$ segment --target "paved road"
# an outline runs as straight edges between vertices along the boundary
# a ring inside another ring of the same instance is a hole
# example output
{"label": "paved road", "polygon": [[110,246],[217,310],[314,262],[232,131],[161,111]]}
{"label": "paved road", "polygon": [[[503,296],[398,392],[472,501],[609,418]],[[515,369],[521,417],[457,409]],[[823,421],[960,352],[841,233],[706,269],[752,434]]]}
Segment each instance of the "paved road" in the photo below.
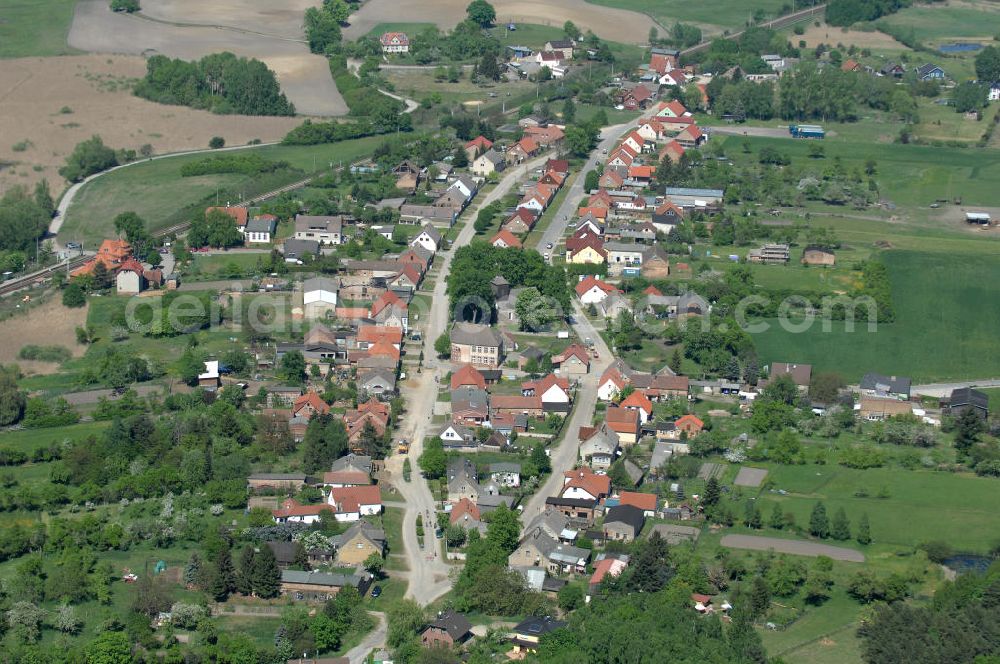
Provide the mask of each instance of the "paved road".
{"label": "paved road", "polygon": [[579,450],[578,430],[582,426],[590,426],[597,401],[597,385],[600,376],[611,362],[611,352],[585,315],[574,298],[574,329],[581,339],[593,339],[599,358],[591,361],[590,373],[581,379],[579,388],[576,392],[576,402],[569,421],[565,426],[562,441],[551,453],[552,474],[525,505],[521,518],[524,529],[536,516],[544,511],[546,498],[557,494],[563,483],[563,473],[573,468],[577,462]]}
{"label": "paved road", "polygon": [[[402,524],[404,546],[410,571],[410,583],[406,594],[424,606],[449,591],[453,584],[450,575],[453,568],[444,562],[439,542],[433,535],[433,521],[437,506],[426,480],[420,476],[417,461],[422,451],[424,438],[431,433],[430,423],[438,392],[438,382],[450,368],[447,361],[439,362],[432,345],[447,328],[451,315],[446,289],[446,280],[454,254],[454,249],[438,254],[435,262],[438,273],[424,337],[425,366],[421,373],[414,374],[402,387],[402,393],[408,405],[407,421],[411,423],[411,429],[402,434],[411,441],[409,456],[412,464],[411,482],[399,481],[394,483],[407,505]],[[455,248],[469,244],[475,234],[472,222],[480,209],[506,195],[528,171],[545,163],[547,156],[526,162],[517,168],[509,170],[493,190],[480,198],[463,216],[463,226],[453,244]],[[386,463],[394,477],[402,477],[402,456],[396,455]],[[424,513],[425,532],[424,545],[420,547],[416,534],[416,516]]]}
{"label": "paved road", "polygon": [[807,556],[826,556],[835,560],[864,563],[866,558],[862,553],[852,549],[806,541],[746,535],[724,535],[720,542],[722,546],[732,548],[762,551],[772,550],[779,553]]}
{"label": "paved road", "polygon": [[370,652],[375,649],[385,645],[387,632],[387,622],[385,614],[381,612],[368,611],[373,616],[377,619],[378,623],[377,627],[364,638],[358,645],[347,652],[345,656],[352,664],[362,664],[367,661],[367,657]]}
{"label": "paved road", "polygon": [[915,385],[911,387],[911,394],[935,397],[949,397],[953,389],[970,388],[996,388],[1000,387],[1000,379],[982,379],[980,380],[962,381],[947,383],[936,383],[920,385]]}
{"label": "paved road", "polygon": [[[585,174],[596,167],[597,163],[606,157],[605,151],[610,151],[619,138],[635,126],[633,122],[606,127],[601,131],[599,144],[585,164],[571,186],[569,191],[558,211],[555,218],[544,233],[538,244],[538,250],[542,252],[554,251],[566,230],[570,220],[575,218],[578,204],[581,198],[585,195],[584,188]],[[555,249],[551,250],[544,249],[551,243]]]}

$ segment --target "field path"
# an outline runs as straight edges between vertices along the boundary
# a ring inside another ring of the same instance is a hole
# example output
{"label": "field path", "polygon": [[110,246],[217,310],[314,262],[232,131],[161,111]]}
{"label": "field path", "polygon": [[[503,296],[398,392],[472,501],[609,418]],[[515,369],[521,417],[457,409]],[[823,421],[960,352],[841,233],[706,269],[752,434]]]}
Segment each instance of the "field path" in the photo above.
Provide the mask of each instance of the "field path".
{"label": "field path", "polygon": [[772,550],[779,553],[807,556],[826,556],[835,560],[864,563],[866,556],[856,550],[808,541],[783,539],[779,538],[745,535],[724,535],[720,542],[722,546],[731,548],[764,551]]}

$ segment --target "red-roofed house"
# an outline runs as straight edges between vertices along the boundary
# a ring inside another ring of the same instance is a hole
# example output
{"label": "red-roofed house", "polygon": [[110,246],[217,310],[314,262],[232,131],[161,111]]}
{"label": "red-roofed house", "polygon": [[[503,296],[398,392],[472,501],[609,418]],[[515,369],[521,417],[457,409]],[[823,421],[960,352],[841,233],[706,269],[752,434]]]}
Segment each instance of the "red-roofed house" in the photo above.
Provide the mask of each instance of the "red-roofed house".
{"label": "red-roofed house", "polygon": [[674,69],[677,65],[677,60],[673,55],[655,53],[651,55],[649,66],[649,69],[659,74],[663,74]]}
{"label": "red-roofed house", "polygon": [[626,379],[616,367],[612,365],[605,371],[599,379],[597,393],[599,399],[606,402],[611,401],[623,390],[628,383]]}
{"label": "red-roofed house", "polygon": [[382,326],[399,328],[405,333],[408,328],[408,305],[391,290],[386,290],[373,302],[370,312],[370,317]]}
{"label": "red-roofed house", "polygon": [[656,494],[623,491],[619,497],[619,505],[630,505],[643,510],[644,516],[649,517],[654,516],[657,506],[657,498]]}
{"label": "red-roofed house", "polygon": [[522,395],[540,398],[543,410],[551,412],[568,412],[571,399],[569,380],[551,373],[544,377],[536,381],[526,381],[521,384]]}
{"label": "red-roofed house", "polygon": [[409,50],[409,40],[406,34],[402,32],[387,32],[381,35],[380,40],[383,53],[407,53]]}
{"label": "red-roofed house", "polygon": [[573,499],[599,500],[610,494],[611,483],[609,477],[604,474],[599,475],[586,466],[576,469],[564,472],[564,483],[559,497]]}
{"label": "red-roofed house", "polygon": [[341,487],[332,488],[327,498],[327,504],[335,509],[335,520],[342,522],[350,522],[357,521],[363,516],[380,514],[382,510],[382,503],[379,486],[375,485],[363,486]]}
{"label": "red-roofed house", "polygon": [[663,157],[669,157],[672,163],[677,163],[683,155],[686,149],[676,140],[671,140],[661,148],[658,154],[660,161],[662,161]]}
{"label": "red-roofed house", "polygon": [[690,116],[691,114],[682,103],[676,100],[672,100],[668,102],[661,102],[657,107],[655,115],[658,117],[675,117]]}
{"label": "red-roofed house", "polygon": [[578,216],[583,217],[589,215],[603,222],[608,217],[609,209],[605,207],[597,207],[583,206],[578,209]]}
{"label": "red-roofed house", "polygon": [[515,234],[526,234],[532,229],[537,219],[537,215],[535,211],[526,207],[518,207],[510,217],[503,223],[503,228]]}
{"label": "red-roofed house", "polygon": [[575,264],[598,264],[605,263],[607,259],[607,253],[604,249],[604,242],[601,237],[586,230],[583,234],[577,233],[566,240],[566,261]]}
{"label": "red-roofed house", "polygon": [[565,175],[555,171],[546,171],[538,181],[537,183],[551,186],[558,190],[563,184],[565,180]]}
{"label": "red-roofed house", "polygon": [[145,289],[146,283],[144,275],[144,269],[141,263],[134,258],[130,257],[122,262],[118,267],[117,273],[115,277],[116,288],[116,292],[120,294],[136,294]]}
{"label": "red-roofed house", "polygon": [[505,229],[501,229],[490,241],[491,245],[498,248],[522,249],[522,242],[509,230]]}
{"label": "red-roofed house", "polygon": [[633,410],[611,406],[607,408],[605,415],[605,420],[609,429],[615,432],[619,438],[619,443],[623,446],[631,445],[636,443],[639,436],[640,426],[638,413]]}
{"label": "red-roofed house", "polygon": [[481,517],[481,513],[479,507],[473,502],[466,497],[462,497],[459,501],[453,504],[449,517],[449,523],[452,525],[458,525],[468,530],[474,529],[484,531],[485,529]]}
{"label": "red-roofed house", "polygon": [[622,95],[621,102],[627,110],[635,110],[647,107],[653,98],[653,93],[645,85],[641,84],[627,91]]}
{"label": "red-roofed house", "polygon": [[685,85],[689,79],[687,75],[681,69],[674,69],[662,75],[659,80],[660,85],[675,86],[679,87]]}
{"label": "red-roofed house", "polygon": [[72,271],[70,276],[74,277],[91,274],[98,263],[102,263],[109,273],[114,273],[123,262],[131,256],[132,250],[130,245],[125,239],[104,239],[101,244],[94,258]]}
{"label": "red-roofed house", "polygon": [[[528,127],[524,129],[524,135],[529,136],[537,141],[540,146],[547,147],[557,144],[562,141],[565,135],[562,129],[556,125],[551,124],[544,127],[539,126],[535,127]],[[568,167],[562,173],[568,173]]]}
{"label": "red-roofed house", "polygon": [[598,182],[599,187],[615,190],[620,189],[624,182],[624,178],[615,170],[611,169],[607,169],[600,175]]}
{"label": "red-roofed house", "polygon": [[316,392],[312,391],[308,391],[296,399],[292,407],[292,413],[293,417],[303,417],[310,420],[314,415],[323,415],[330,412],[330,408]]}
{"label": "red-roofed house", "polygon": [[234,219],[238,229],[241,233],[245,232],[246,226],[249,220],[249,210],[245,207],[219,207],[213,206],[206,209],[206,215],[213,211],[219,211],[224,213]]}
{"label": "red-roofed house", "polygon": [[472,386],[482,390],[486,390],[486,383],[485,379],[480,371],[470,364],[466,364],[452,373],[450,381],[451,389],[454,390],[464,386]]}
{"label": "red-roofed house", "polygon": [[529,136],[527,136],[511,146],[506,151],[505,156],[507,163],[515,162],[519,163],[535,155],[538,151],[540,146],[537,141]]}
{"label": "red-roofed house", "polygon": [[589,373],[590,363],[590,358],[589,354],[585,348],[578,344],[572,344],[565,349],[562,353],[552,356],[551,360],[553,367],[558,368],[561,375],[583,375]]}
{"label": "red-roofed house", "polygon": [[642,291],[643,295],[662,296],[663,294],[659,289],[652,285],[651,285]]}
{"label": "red-roofed house", "polygon": [[597,304],[601,302],[613,293],[618,292],[618,289],[602,281],[591,275],[588,275],[575,286],[576,292],[582,304]]}
{"label": "red-roofed house", "polygon": [[655,174],[655,167],[648,165],[632,165],[628,170],[628,175],[630,179],[646,185],[651,181]]}
{"label": "red-roofed house", "polygon": [[464,149],[470,163],[476,159],[480,154],[484,153],[493,146],[493,142],[481,135],[480,135],[465,144]]}
{"label": "red-roofed house", "polygon": [[508,395],[493,395],[490,400],[490,406],[493,412],[500,413],[524,414],[529,416],[540,417],[543,413],[543,407],[540,397],[536,396]]}
{"label": "red-roofed house", "polygon": [[697,147],[705,142],[707,138],[697,125],[690,125],[679,134],[676,139],[679,144],[686,148],[692,148]]}
{"label": "red-roofed house", "polygon": [[646,140],[651,141],[655,141],[664,140],[666,129],[662,122],[656,119],[646,119],[641,121],[636,131]]}
{"label": "red-roofed house", "polygon": [[689,437],[696,435],[702,431],[704,427],[704,422],[699,418],[692,414],[686,414],[676,420],[674,424],[677,430],[686,432]]}
{"label": "red-roofed house", "polygon": [[280,509],[272,510],[272,517],[276,523],[301,523],[312,524],[319,520],[323,512],[333,512],[335,509],[328,504],[324,503],[312,505],[304,505],[300,503],[293,498],[288,498],[282,502]]}
{"label": "red-roofed house", "polygon": [[632,130],[622,141],[622,145],[626,145],[634,151],[637,155],[645,150],[645,139],[638,131]]}
{"label": "red-roofed house", "polygon": [[638,412],[640,423],[645,423],[652,417],[653,411],[653,404],[645,394],[639,390],[635,390],[619,403],[620,408],[631,410]]}
{"label": "red-roofed house", "polygon": [[589,588],[586,600],[589,602],[590,598],[595,594],[602,580],[607,577],[618,577],[627,567],[627,563],[621,559],[606,557],[596,563],[594,572],[589,582]]}
{"label": "red-roofed house", "polygon": [[841,70],[845,72],[855,72],[861,70],[861,65],[856,61],[852,59],[848,59],[841,64]]}

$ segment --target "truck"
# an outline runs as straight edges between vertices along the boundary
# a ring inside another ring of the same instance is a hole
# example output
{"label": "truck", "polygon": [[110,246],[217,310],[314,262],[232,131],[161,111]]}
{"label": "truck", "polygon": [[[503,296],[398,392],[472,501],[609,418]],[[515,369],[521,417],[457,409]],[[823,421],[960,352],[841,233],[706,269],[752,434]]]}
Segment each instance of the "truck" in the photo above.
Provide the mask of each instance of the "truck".
{"label": "truck", "polygon": [[789,125],[789,131],[792,137],[797,138],[808,138],[823,139],[825,136],[825,131],[821,126],[815,125]]}

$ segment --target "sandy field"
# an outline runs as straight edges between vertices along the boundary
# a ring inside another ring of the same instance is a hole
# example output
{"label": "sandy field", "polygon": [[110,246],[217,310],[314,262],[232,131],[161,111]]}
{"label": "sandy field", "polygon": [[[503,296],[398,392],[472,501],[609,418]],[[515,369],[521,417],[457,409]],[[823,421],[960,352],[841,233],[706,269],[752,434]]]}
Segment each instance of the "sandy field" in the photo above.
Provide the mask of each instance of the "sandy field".
{"label": "sandy field", "polygon": [[[582,0],[543,0],[536,2],[521,0],[493,0],[499,23],[508,21],[557,26],[562,26],[566,20],[571,20],[583,31],[590,29],[602,39],[633,44],[643,44],[648,41],[649,27],[655,23],[649,17],[637,12],[589,4]],[[465,17],[466,0],[370,0],[350,19],[351,25],[343,31],[346,38],[355,39],[367,33],[378,24],[389,22],[432,22],[449,29]]]}
{"label": "sandy field", "polygon": [[898,42],[890,36],[877,31],[868,32],[855,30],[845,30],[839,27],[822,24],[818,27],[810,23],[803,35],[789,35],[795,45],[800,40],[804,40],[808,48],[814,48],[821,43],[835,47],[838,43],[847,46],[854,45],[860,48],[901,50],[907,50],[906,46]]}
{"label": "sandy field", "polygon": [[48,301],[29,310],[26,314],[16,315],[0,322],[0,338],[5,339],[0,346],[0,364],[17,363],[24,374],[44,374],[53,373],[59,368],[56,363],[19,360],[17,356],[22,347],[29,344],[62,346],[70,350],[75,358],[84,355],[86,347],[76,343],[75,328],[85,324],[88,307],[70,309],[63,306],[57,297],[53,297]]}
{"label": "sandy field", "polygon": [[[19,183],[30,186],[42,178],[48,179],[53,193],[58,194],[66,184],[57,171],[76,144],[96,134],[112,147],[137,149],[148,142],[159,153],[206,147],[211,136],[223,136],[229,145],[244,144],[256,138],[264,142],[278,140],[302,121],[295,118],[225,116],[183,107],[158,104],[133,96],[128,82],[145,74],[145,60],[138,56],[83,55],[46,58],[4,59],[0,72],[0,162],[14,165],[0,168],[0,193]],[[26,148],[15,152],[14,145]]]}
{"label": "sandy field", "polygon": [[325,58],[309,53],[301,29],[303,12],[311,3],[307,0],[288,0],[279,9],[265,0],[214,0],[210,3],[191,0],[166,0],[143,7],[144,16],[117,14],[110,11],[106,0],[79,0],[67,40],[70,46],[87,52],[141,55],[161,54],[193,61],[209,54],[225,51],[262,60],[275,71],[282,89],[301,115],[334,116],[347,114],[347,108],[333,81]]}

